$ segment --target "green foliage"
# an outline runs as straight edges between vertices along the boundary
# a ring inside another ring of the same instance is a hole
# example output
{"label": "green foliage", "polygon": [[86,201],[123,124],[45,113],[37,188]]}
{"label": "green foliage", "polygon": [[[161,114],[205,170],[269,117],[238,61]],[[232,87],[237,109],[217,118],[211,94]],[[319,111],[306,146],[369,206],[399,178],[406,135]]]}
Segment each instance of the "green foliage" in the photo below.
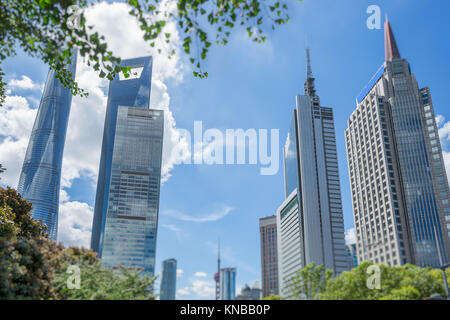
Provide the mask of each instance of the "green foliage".
{"label": "green foliage", "polygon": [[[104,300],[118,299],[123,300],[152,300],[155,298],[153,294],[153,285],[155,278],[142,274],[137,270],[130,268],[126,268],[122,267],[116,270],[109,269],[101,266],[96,254],[89,250],[72,247],[65,250],[60,259],[62,265],[55,278],[55,289],[59,298],[63,299]],[[70,288],[67,284],[73,274],[67,271],[70,266],[75,266],[79,268],[80,272],[80,288]]]}
{"label": "green foliage", "polygon": [[[49,240],[42,223],[33,219],[30,212],[32,205],[21,197],[13,188],[4,189],[0,188],[0,299],[154,299],[153,290],[154,279],[146,275],[141,275],[138,270],[123,268],[116,270],[108,269],[101,266],[96,254],[90,250],[72,247],[66,249],[61,245]],[[78,266],[81,272],[80,277],[81,289],[69,289],[67,282],[70,275],[66,270],[71,266]]]}
{"label": "green foliage", "polygon": [[281,296],[272,294],[268,296],[261,299],[259,300],[284,300]]}
{"label": "green foliage", "polygon": [[366,270],[373,264],[366,262],[359,266],[334,278],[329,280],[324,291],[318,294],[316,298],[320,299],[343,300],[369,300],[420,299],[427,297],[434,293],[438,293],[445,296],[441,271],[431,268],[421,268],[417,266],[410,265],[406,265],[398,267],[390,267],[382,264],[378,265],[380,269],[380,289],[375,288],[371,289],[367,286],[367,280],[372,274]]}
{"label": "green foliage", "polygon": [[52,286],[53,274],[53,270],[58,267],[58,262],[57,257],[61,247],[50,241],[44,233],[45,228],[38,222],[32,219],[30,212],[31,204],[23,199],[15,190],[9,188],[6,190],[0,188],[0,298],[5,299],[48,299],[55,298],[56,296]]}
{"label": "green foliage", "polygon": [[333,271],[324,269],[326,268],[322,265],[317,266],[313,263],[308,265],[304,268],[300,270],[292,277],[286,281],[286,294],[288,298],[295,299],[315,299],[316,295],[324,291],[327,284],[333,275]]}
{"label": "green foliage", "polygon": [[[56,71],[56,76],[65,87],[69,88],[74,95],[86,96],[87,92],[78,87],[67,68],[74,48],[78,48],[81,56],[86,58],[95,70],[99,71],[100,77],[107,77],[110,81],[118,72],[123,72],[126,78],[130,76],[130,68],[120,67],[120,58],[116,57],[107,48],[104,36],[91,31],[92,26],[87,26],[83,10],[95,3],[84,0],[1,0],[0,5],[0,63],[4,58],[16,55],[16,48],[20,48],[30,55],[39,58]],[[136,17],[144,34],[144,40],[159,53],[163,52],[155,40],[160,39],[160,43],[171,43],[171,34],[163,31],[168,20],[175,20],[183,39],[183,50],[190,58],[190,62],[195,66],[194,76],[204,78],[209,74],[201,69],[201,61],[206,58],[212,44],[223,45],[227,44],[233,30],[238,26],[245,28],[251,40],[260,44],[266,40],[265,29],[275,27],[289,22],[287,0],[176,0],[175,11],[170,2],[162,0],[126,0],[131,8],[129,14]],[[0,107],[3,103],[5,98],[5,83],[3,79],[4,74],[0,67]],[[167,53],[170,59],[176,52],[172,50]],[[192,50],[194,45],[196,50]]]}

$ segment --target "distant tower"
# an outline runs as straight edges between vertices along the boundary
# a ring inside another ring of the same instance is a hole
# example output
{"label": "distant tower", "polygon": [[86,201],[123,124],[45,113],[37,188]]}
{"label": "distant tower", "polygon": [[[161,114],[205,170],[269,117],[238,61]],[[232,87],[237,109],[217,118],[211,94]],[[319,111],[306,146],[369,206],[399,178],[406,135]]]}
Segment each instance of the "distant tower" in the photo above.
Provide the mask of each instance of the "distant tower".
{"label": "distant tower", "polygon": [[220,298],[220,241],[219,239],[218,246],[218,270],[216,274],[214,275],[214,279],[216,283],[216,300],[219,300]]}
{"label": "distant tower", "polygon": [[262,285],[262,290],[263,298],[272,294],[279,295],[278,276],[277,231],[276,216],[270,216],[268,217],[260,218],[259,222],[260,230],[261,261]]}
{"label": "distant tower", "polygon": [[176,283],[177,259],[168,259],[163,261],[162,279],[160,289],[160,300],[175,300],[176,296]]}
{"label": "distant tower", "polygon": [[[72,99],[72,95],[69,89],[65,88],[57,78],[54,70],[50,69],[29,141],[17,189],[24,198],[32,203],[32,215],[34,219],[41,220],[47,227],[47,232],[51,240],[57,240],[58,215],[61,172],[64,146]],[[71,72],[72,80],[75,76],[77,52],[72,52],[71,64],[66,67]]]}

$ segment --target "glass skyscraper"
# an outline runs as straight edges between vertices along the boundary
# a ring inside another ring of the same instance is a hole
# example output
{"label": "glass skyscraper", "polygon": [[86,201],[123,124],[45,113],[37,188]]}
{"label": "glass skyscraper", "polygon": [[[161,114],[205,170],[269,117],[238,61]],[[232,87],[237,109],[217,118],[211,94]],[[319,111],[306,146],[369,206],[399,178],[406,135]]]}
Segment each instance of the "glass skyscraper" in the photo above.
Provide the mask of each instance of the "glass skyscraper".
{"label": "glass skyscraper", "polygon": [[[47,227],[47,231],[51,240],[57,240],[59,199],[61,172],[63,153],[72,97],[70,90],[64,87],[56,77],[55,71],[51,69],[48,74],[44,90],[30,138],[18,184],[17,190],[24,198],[32,203],[32,215],[34,219],[41,220]],[[71,64],[66,67],[72,74],[73,79],[75,77],[77,53],[75,50],[72,54]]]}
{"label": "glass skyscraper", "polygon": [[149,109],[152,63],[151,57],[122,60],[122,65],[131,67],[132,76],[124,78],[120,73],[110,83],[97,188],[91,243],[91,248],[97,253],[106,267],[116,267],[120,265],[140,268],[152,276],[154,272],[161,172],[164,117],[163,111]]}
{"label": "glass skyscraper", "polygon": [[162,276],[161,280],[160,293],[160,300],[175,300],[176,296],[176,283],[177,263],[176,259],[168,259],[163,261]]}
{"label": "glass skyscraper", "polygon": [[344,227],[338,165],[334,124],[333,109],[320,105],[320,99],[316,92],[310,62],[309,49],[307,49],[307,76],[304,88],[305,95],[296,95],[296,107],[293,111],[293,115],[284,150],[285,200],[277,211],[277,218],[279,290],[282,295],[288,295],[284,291],[285,284],[296,272],[311,263],[322,265],[338,274],[349,269],[344,238]]}
{"label": "glass skyscraper", "polygon": [[449,190],[430,91],[428,87],[420,88],[407,60],[401,57],[390,23],[385,21],[385,61],[357,98],[357,108],[351,115],[346,132],[346,141],[357,243],[358,262],[370,261],[392,265],[411,263],[421,266],[438,266],[441,262],[438,255],[440,250],[443,262],[450,257],[450,213]]}
{"label": "glass skyscraper", "polygon": [[235,300],[236,298],[236,268],[222,268],[220,271],[220,300]]}

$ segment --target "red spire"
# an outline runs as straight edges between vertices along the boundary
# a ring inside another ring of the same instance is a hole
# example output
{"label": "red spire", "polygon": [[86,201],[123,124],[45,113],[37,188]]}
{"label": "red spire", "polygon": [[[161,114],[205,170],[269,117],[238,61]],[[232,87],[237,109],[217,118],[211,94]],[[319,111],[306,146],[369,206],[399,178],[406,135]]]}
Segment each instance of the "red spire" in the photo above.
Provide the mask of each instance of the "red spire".
{"label": "red spire", "polygon": [[400,58],[400,54],[398,48],[392,29],[387,17],[384,25],[385,41],[385,55],[386,61],[391,61],[396,58]]}

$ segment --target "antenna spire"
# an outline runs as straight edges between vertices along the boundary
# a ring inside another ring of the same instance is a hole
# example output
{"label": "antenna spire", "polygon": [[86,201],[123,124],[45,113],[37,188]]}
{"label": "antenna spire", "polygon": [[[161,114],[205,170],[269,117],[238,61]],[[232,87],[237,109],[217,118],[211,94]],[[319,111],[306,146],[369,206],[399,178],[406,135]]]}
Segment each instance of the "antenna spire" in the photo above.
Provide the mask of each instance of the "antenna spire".
{"label": "antenna spire", "polygon": [[304,86],[305,95],[309,96],[314,97],[316,96],[316,92],[314,82],[315,78],[313,77],[311,64],[310,53],[309,47],[306,47],[306,53],[307,73],[307,77]]}

